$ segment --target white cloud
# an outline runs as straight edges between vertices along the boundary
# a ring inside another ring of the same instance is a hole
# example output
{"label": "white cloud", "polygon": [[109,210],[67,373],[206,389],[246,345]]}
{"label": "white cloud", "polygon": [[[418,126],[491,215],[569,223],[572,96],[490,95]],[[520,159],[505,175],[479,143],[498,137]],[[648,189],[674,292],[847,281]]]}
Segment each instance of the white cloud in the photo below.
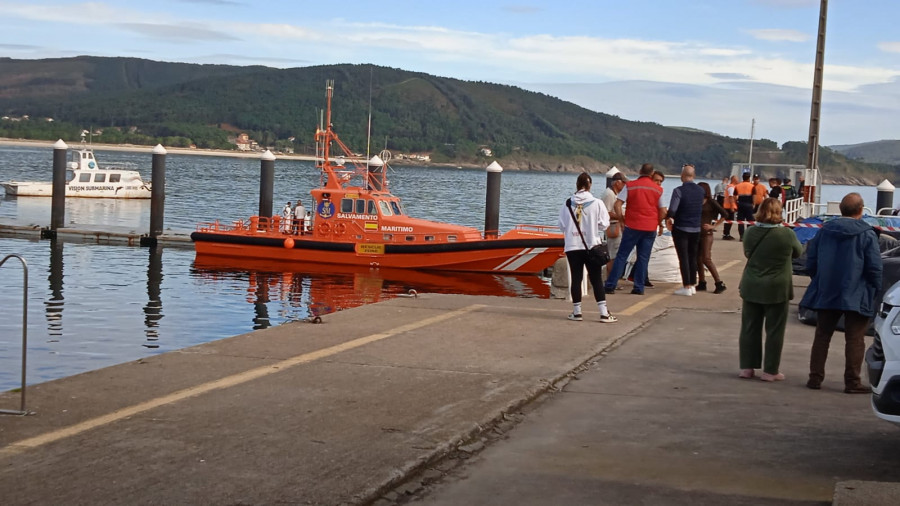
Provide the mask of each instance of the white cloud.
{"label": "white cloud", "polygon": [[877,44],[878,49],[884,52],[896,53],[900,53],[900,42],[882,42]]}
{"label": "white cloud", "polygon": [[758,40],[775,41],[800,42],[804,42],[810,39],[810,35],[801,31],[788,29],[756,29],[754,30],[747,30],[745,31]]}

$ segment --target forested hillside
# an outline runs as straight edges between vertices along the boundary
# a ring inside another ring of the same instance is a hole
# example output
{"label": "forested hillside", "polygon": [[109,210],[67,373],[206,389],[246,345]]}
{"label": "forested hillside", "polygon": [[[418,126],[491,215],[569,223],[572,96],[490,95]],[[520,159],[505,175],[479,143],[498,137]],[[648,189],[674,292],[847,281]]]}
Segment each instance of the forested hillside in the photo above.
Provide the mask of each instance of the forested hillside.
{"label": "forested hillside", "polygon": [[[510,86],[453,79],[370,65],[334,65],[287,69],[179,64],[135,59],[80,57],[71,59],[25,61],[0,58],[0,111],[13,119],[28,115],[29,121],[0,121],[0,136],[76,140],[82,128],[102,129],[101,142],[229,148],[236,134],[243,131],[261,145],[311,154],[314,149],[313,135],[324,101],[325,80],[335,80],[333,122],[342,139],[356,151],[365,151],[368,119],[371,109],[373,149],[407,153],[428,153],[435,162],[480,163],[483,146],[505,166],[551,170],[563,167],[616,165],[633,169],[647,160],[672,173],[687,161],[696,164],[702,176],[728,173],[732,162],[747,160],[749,140],[729,138],[697,130],[669,128],[653,123],[629,121],[612,115],[594,112],[556,98]],[[774,142],[762,139],[754,145],[780,163],[805,163],[805,149],[782,152]],[[871,170],[865,163],[847,160],[839,154],[821,154],[823,169],[864,173]],[[54,118],[51,124],[39,118]]]}
{"label": "forested hillside", "polygon": [[858,160],[869,163],[877,163],[895,165],[900,165],[900,140],[881,140],[872,142],[850,145],[831,146],[831,148],[854,160]]}

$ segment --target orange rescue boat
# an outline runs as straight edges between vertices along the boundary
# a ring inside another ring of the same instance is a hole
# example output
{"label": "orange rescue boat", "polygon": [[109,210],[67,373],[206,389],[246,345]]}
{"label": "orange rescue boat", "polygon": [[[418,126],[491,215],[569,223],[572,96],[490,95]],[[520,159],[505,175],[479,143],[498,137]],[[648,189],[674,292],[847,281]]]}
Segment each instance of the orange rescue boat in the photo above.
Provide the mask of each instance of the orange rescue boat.
{"label": "orange rescue boat", "polygon": [[[563,255],[564,239],[556,226],[520,225],[498,237],[496,233],[483,234],[476,228],[414,218],[406,214],[400,199],[389,192],[386,175],[389,153],[374,157],[365,164],[360,163],[332,129],[331,110],[333,82],[326,87],[326,122],[316,130],[317,152],[316,165],[321,171],[321,186],[310,191],[314,205],[313,221],[309,226],[285,226],[280,217],[255,216],[230,224],[201,222],[191,236],[198,257],[209,256],[378,267],[502,273],[541,273]],[[333,144],[344,154],[336,160],[330,159]],[[345,166],[344,159],[351,160],[352,167]]]}

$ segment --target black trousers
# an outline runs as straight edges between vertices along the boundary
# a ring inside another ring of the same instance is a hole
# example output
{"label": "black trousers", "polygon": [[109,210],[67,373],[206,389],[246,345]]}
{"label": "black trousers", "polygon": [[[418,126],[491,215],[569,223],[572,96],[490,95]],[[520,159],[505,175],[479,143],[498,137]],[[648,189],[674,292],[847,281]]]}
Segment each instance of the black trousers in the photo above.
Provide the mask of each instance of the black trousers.
{"label": "black trousers", "polygon": [[588,261],[588,251],[583,249],[566,252],[571,278],[570,290],[573,303],[580,303],[582,299],[581,287],[583,279],[584,268],[587,267],[589,280],[591,284],[595,299],[597,301],[605,300],[605,291],[602,279],[602,266],[598,267],[592,266]]}
{"label": "black trousers", "polygon": [[[738,202],[737,218],[736,219],[740,221],[754,221],[752,200],[751,202]],[[738,227],[738,231],[741,238],[744,236],[745,225],[739,223]]]}
{"label": "black trousers", "polygon": [[673,227],[672,234],[674,244],[679,261],[679,265],[682,279],[682,284],[686,286],[691,286],[695,285],[697,280],[698,262],[697,262],[699,246],[700,232],[686,232]]}

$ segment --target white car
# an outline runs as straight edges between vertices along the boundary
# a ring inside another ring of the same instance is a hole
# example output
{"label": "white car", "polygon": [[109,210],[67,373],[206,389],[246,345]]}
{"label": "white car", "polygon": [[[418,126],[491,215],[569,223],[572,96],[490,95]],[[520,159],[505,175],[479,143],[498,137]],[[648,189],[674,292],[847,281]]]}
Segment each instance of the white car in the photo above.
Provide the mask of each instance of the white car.
{"label": "white car", "polygon": [[865,356],[867,374],[873,390],[872,401],[873,410],[878,417],[890,422],[900,425],[900,282],[897,282],[888,289],[884,296],[874,324],[875,333],[874,342],[868,349]]}

